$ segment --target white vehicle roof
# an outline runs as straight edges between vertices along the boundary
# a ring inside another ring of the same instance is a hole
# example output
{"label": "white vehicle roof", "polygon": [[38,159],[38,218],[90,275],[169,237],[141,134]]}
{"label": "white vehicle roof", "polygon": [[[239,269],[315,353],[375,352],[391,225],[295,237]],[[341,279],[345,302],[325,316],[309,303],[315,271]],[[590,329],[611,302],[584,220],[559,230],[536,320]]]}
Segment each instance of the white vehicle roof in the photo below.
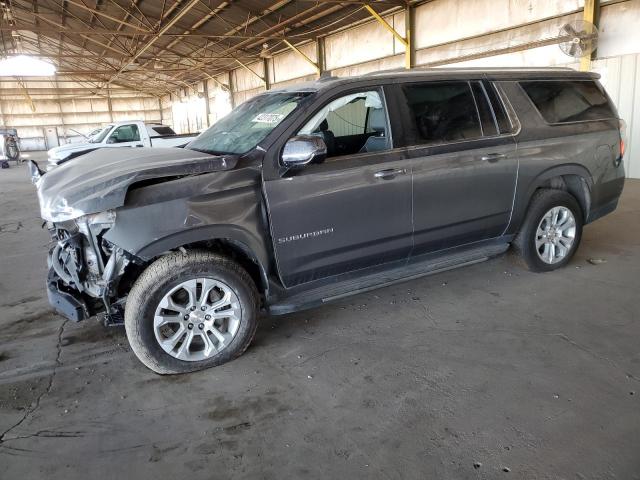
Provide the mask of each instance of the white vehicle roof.
{"label": "white vehicle roof", "polygon": [[167,125],[156,123],[145,123],[144,121],[132,119],[133,120],[126,120],[108,123],[104,128],[111,126],[116,127],[124,125],[128,125],[134,123],[141,123],[145,125],[148,135],[152,137],[162,136],[164,134],[156,132],[152,128],[159,127],[168,128],[173,131],[171,127]]}
{"label": "white vehicle roof", "polygon": [[[160,137],[164,135],[176,135],[172,128],[168,125],[164,125],[160,123],[146,123],[141,120],[121,120],[117,122],[110,122],[100,129],[119,127],[123,125],[129,125],[133,123],[142,123],[147,130],[147,134],[151,137]],[[153,129],[158,127],[171,129],[171,133],[165,133],[157,132]]]}

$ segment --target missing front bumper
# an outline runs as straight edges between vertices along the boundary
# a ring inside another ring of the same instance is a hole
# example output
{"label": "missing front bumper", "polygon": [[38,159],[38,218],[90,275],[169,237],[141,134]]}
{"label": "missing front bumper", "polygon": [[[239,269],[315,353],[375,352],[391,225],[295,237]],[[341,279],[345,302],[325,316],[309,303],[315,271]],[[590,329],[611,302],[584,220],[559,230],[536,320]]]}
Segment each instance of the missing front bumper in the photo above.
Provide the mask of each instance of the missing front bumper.
{"label": "missing front bumper", "polygon": [[85,301],[77,294],[72,293],[65,289],[61,285],[61,281],[53,269],[50,269],[47,280],[47,292],[50,305],[59,313],[70,320],[77,322],[90,318],[91,314]]}

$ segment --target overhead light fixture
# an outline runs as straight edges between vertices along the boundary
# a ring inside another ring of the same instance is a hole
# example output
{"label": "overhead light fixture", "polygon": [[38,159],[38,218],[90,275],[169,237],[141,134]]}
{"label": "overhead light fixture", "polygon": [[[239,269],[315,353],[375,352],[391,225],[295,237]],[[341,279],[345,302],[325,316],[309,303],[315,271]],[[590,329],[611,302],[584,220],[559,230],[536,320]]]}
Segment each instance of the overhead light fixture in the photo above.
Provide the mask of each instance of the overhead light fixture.
{"label": "overhead light fixture", "polygon": [[56,71],[56,67],[52,64],[46,61],[33,57],[25,55],[17,55],[0,60],[0,76],[53,76]]}

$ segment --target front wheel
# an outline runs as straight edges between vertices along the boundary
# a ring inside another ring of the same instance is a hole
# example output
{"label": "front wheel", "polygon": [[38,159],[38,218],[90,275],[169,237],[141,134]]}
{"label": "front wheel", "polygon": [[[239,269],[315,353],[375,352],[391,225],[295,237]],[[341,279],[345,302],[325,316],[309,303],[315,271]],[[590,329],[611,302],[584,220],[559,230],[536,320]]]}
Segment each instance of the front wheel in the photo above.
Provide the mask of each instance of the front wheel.
{"label": "front wheel", "polygon": [[128,297],[125,309],[125,327],[130,345],[140,361],[156,373],[163,374],[185,373],[223,364],[241,355],[249,345],[257,329],[258,293],[252,280],[244,269],[228,258],[205,251],[192,251],[187,253],[176,252],[162,257],[149,266],[136,281]]}
{"label": "front wheel", "polygon": [[527,215],[514,242],[515,248],[530,270],[538,272],[554,270],[567,264],[577,249],[581,239],[583,222],[582,211],[576,199],[570,194],[561,190],[543,189],[536,192],[531,201]]}

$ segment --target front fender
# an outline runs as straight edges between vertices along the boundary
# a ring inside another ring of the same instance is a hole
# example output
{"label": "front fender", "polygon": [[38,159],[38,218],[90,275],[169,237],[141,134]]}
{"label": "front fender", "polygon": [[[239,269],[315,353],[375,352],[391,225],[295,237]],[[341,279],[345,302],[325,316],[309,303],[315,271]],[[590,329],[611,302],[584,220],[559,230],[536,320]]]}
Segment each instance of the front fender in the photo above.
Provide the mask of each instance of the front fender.
{"label": "front fender", "polygon": [[246,229],[235,225],[211,225],[183,231],[158,239],[144,246],[136,252],[130,252],[144,261],[148,261],[167,251],[175,249],[185,245],[200,242],[222,240],[239,245],[245,253],[263,266],[268,265],[268,254],[263,239],[259,238],[253,233]]}
{"label": "front fender", "polygon": [[250,168],[189,177],[148,186],[127,195],[127,206],[117,209],[115,224],[104,235],[104,239],[116,245],[132,255],[146,262],[165,252],[186,245],[200,242],[220,240],[238,246],[248,256],[258,263],[264,272],[270,264],[269,259],[270,238],[265,216],[262,209],[263,203],[258,181],[258,173]]}

